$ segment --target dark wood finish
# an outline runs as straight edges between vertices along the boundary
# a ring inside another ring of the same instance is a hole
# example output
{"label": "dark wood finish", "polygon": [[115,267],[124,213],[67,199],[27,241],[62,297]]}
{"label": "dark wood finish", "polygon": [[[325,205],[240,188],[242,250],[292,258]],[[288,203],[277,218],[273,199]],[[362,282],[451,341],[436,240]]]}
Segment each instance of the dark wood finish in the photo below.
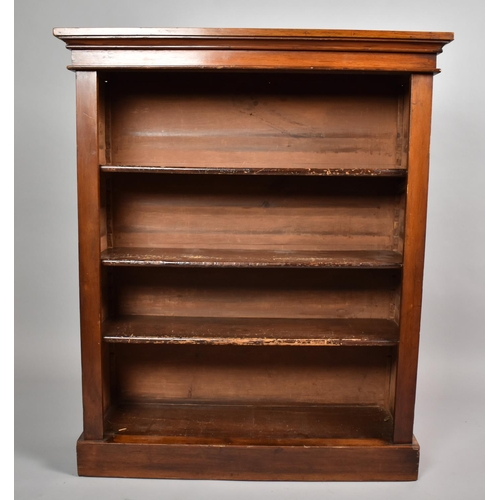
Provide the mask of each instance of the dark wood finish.
{"label": "dark wood finish", "polygon": [[416,441],[407,445],[379,445],[359,440],[356,446],[342,444],[329,446],[265,446],[231,445],[177,444],[117,443],[101,441],[87,441],[80,439],[77,446],[79,474],[85,476],[102,476],[156,478],[178,478],[248,480],[338,481],[407,481],[416,480],[418,476],[419,446]]}
{"label": "dark wood finish", "polygon": [[98,81],[96,72],[76,72],[77,141],[78,211],[80,298],[83,405],[84,433],[85,439],[99,439],[103,437],[103,414],[104,408],[101,336],[101,283],[100,258],[95,258],[101,254],[100,237],[101,231],[99,159],[98,115]]}
{"label": "dark wood finish", "polygon": [[392,320],[358,319],[300,319],[278,318],[227,318],[144,316],[127,316],[108,319],[103,325],[103,337],[106,342],[170,344],[255,345],[352,346],[396,345],[399,337],[398,324]]}
{"label": "dark wood finish", "polygon": [[432,86],[437,54],[454,38],[452,33],[342,30],[60,28],[53,31],[73,53],[71,69],[76,70],[81,328],[84,431],[76,447],[80,475],[129,477],[282,480],[416,480],[420,450],[413,433],[425,235]]}
{"label": "dark wood finish", "polygon": [[425,75],[413,75],[411,81],[410,130],[408,169],[408,182],[406,212],[406,235],[404,245],[403,275],[400,320],[400,340],[396,378],[394,443],[407,443],[412,439],[413,427],[421,311],[424,262],[429,164],[430,130],[432,94],[432,77]]}

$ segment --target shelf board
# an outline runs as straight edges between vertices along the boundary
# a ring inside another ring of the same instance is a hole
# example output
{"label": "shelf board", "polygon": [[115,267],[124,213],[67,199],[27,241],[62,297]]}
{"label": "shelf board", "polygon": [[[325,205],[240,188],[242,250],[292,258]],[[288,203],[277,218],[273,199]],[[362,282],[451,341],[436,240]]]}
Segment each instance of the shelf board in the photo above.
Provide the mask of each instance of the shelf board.
{"label": "shelf board", "polygon": [[184,174],[207,174],[230,175],[291,175],[314,176],[340,176],[363,177],[406,177],[407,171],[405,168],[392,166],[383,167],[379,166],[373,167],[368,166],[359,168],[339,167],[331,167],[327,168],[323,167],[262,167],[258,166],[252,167],[189,167],[185,166],[125,165],[101,165],[101,172],[122,173],[141,173]]}
{"label": "shelf board", "polygon": [[398,341],[398,326],[393,320],[379,319],[318,319],[262,318],[227,318],[148,316],[125,316],[106,320],[103,325],[103,337],[106,342],[119,343],[184,344],[237,345],[287,345],[310,346],[381,346],[396,345]]}
{"label": "shelf board", "polygon": [[258,446],[314,446],[384,444],[390,444],[393,423],[390,413],[378,406],[364,405],[302,405],[216,404],[204,401],[190,404],[164,403],[123,404],[112,407],[105,418],[106,438],[108,442],[163,444],[243,445]]}
{"label": "shelf board", "polygon": [[197,267],[265,267],[275,268],[286,267],[298,268],[302,267],[309,268],[400,268],[402,264],[402,255],[396,252],[379,250],[373,251],[334,251],[256,250],[226,249],[189,249],[167,248],[111,248],[102,252],[101,261],[103,265],[112,266],[156,266]]}

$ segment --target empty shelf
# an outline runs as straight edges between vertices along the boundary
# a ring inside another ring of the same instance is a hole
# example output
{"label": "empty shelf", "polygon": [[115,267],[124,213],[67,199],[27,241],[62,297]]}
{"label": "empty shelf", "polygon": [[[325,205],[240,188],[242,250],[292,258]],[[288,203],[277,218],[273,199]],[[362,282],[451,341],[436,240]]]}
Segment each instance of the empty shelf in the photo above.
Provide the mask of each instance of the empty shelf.
{"label": "empty shelf", "polygon": [[373,405],[270,405],[212,404],[204,402],[203,404],[160,404],[156,403],[130,404],[119,405],[111,408],[106,417],[105,422],[107,440],[114,442],[139,442],[165,444],[243,444],[256,446],[260,445],[301,446],[307,445],[316,446],[367,444],[367,440],[380,444],[389,444],[392,427],[392,416],[383,408]]}

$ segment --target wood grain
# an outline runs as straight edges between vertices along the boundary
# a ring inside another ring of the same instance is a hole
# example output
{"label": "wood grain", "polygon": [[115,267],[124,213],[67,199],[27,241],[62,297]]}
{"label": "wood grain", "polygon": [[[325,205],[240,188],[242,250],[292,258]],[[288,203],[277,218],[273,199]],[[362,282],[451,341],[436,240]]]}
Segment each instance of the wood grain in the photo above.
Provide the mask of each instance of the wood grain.
{"label": "wood grain", "polygon": [[105,250],[101,255],[102,264],[108,266],[139,266],[206,267],[259,267],[278,268],[282,267],[297,268],[305,267],[314,268],[400,268],[402,264],[402,257],[400,253],[389,251],[324,251],[262,250],[236,250],[168,248],[135,248],[114,248]]}
{"label": "wood grain", "polygon": [[76,72],[77,139],[78,213],[80,298],[81,340],[84,435],[86,439],[98,439],[103,437],[103,384],[101,334],[101,274],[100,270],[101,236],[100,189],[98,115],[98,87],[97,74],[93,72]]}
{"label": "wood grain", "polygon": [[115,404],[127,403],[144,404],[154,403],[193,404],[243,404],[290,405],[299,406],[304,404],[385,405],[388,386],[387,372],[394,352],[393,346],[353,347],[284,346],[140,344],[111,343],[114,362]]}
{"label": "wood grain", "polygon": [[408,177],[403,264],[403,274],[400,319],[400,340],[395,385],[395,414],[394,443],[410,443],[413,435],[413,427],[419,340],[422,297],[428,186],[432,85],[432,78],[425,75],[413,75],[411,81],[410,133],[409,142]]}
{"label": "wood grain", "polygon": [[127,267],[107,267],[113,274],[114,289],[112,310],[118,315],[178,316],[189,317],[194,315],[204,317],[286,318],[329,319],[354,318],[393,319],[396,291],[401,274],[398,269],[320,269],[230,268]]}
{"label": "wood grain", "polygon": [[114,443],[94,441],[84,441],[80,439],[78,443],[78,473],[84,476],[197,479],[262,480],[317,481],[414,481],[418,478],[419,446],[416,441],[409,445],[374,445],[370,443],[357,446],[347,446],[343,444],[328,446],[272,446],[159,444],[149,445],[145,443]]}
{"label": "wood grain", "polygon": [[425,234],[432,86],[438,55],[453,33],[343,30],[128,28],[55,28],[54,33],[71,50],[72,70],[76,70],[79,253],[84,431],[76,447],[80,475],[128,477],[275,480],[416,480],[420,453],[413,432]]}
{"label": "wood grain", "polygon": [[101,47],[84,51],[72,50],[72,63],[68,68],[73,70],[126,69],[139,69],[145,67],[159,69],[187,69],[246,70],[250,69],[261,70],[277,70],[312,71],[331,70],[344,71],[415,72],[432,73],[436,72],[436,55],[432,53],[415,54],[411,53],[398,53],[338,51],[332,52],[320,51],[316,52],[300,50],[292,52],[288,51],[268,50],[264,51],[226,50],[209,51],[192,49],[188,51],[173,50],[171,51],[150,49],[146,50],[109,49],[105,50]]}
{"label": "wood grain", "polygon": [[[156,254],[162,248],[167,256],[170,248],[178,249],[186,255],[186,261],[196,262],[196,257],[207,253],[207,264],[218,260],[216,250],[220,250],[222,259],[233,257],[237,261],[237,251],[241,251],[241,260],[247,251],[269,251],[277,264],[281,255],[284,263],[289,262],[286,252],[291,252],[304,262],[317,252],[318,259],[333,262],[335,254],[329,259],[327,252],[347,252],[382,251],[377,259],[373,253],[361,254],[351,253],[352,260],[368,264],[372,257],[381,263],[397,261],[397,256],[389,253],[401,246],[401,224],[396,234],[394,228],[400,221],[404,196],[402,192],[404,180],[397,178],[331,178],[280,176],[251,176],[243,180],[238,176],[198,176],[135,174],[137,175],[115,175],[112,179],[112,200],[109,208],[113,245],[123,252],[138,253],[133,247],[151,247]],[[265,263],[266,257],[255,252],[247,254]]]}
{"label": "wood grain", "polygon": [[446,32],[376,30],[285,29],[251,28],[171,28],[105,27],[78,27],[76,28],[53,28],[54,35],[64,40],[83,39],[101,43],[108,39],[120,44],[120,38],[132,44],[141,43],[141,39],[156,41],[162,41],[169,38],[173,38],[179,43],[194,38],[211,43],[218,40],[242,38],[247,39],[257,39],[262,38],[268,43],[277,42],[287,37],[293,40],[325,38],[372,40],[403,40],[417,43],[423,40],[451,41],[454,33]]}
{"label": "wood grain", "polygon": [[55,28],[54,35],[66,42],[67,47],[72,50],[72,69],[121,68],[171,68],[253,69],[318,70],[322,69],[349,70],[437,72],[435,64],[436,55],[442,51],[442,47],[453,39],[453,33],[343,30],[227,29],[194,29],[170,28],[142,29],[120,28],[110,29],[86,28]]}
{"label": "wood grain", "polygon": [[390,169],[403,168],[397,150],[398,139],[402,134],[397,121],[399,95],[404,92],[406,79],[400,76],[381,75],[366,77],[325,74],[296,75],[292,80],[288,74],[272,73],[223,73],[209,72],[201,74],[180,72],[152,77],[125,73],[118,78],[114,73],[107,77],[107,88],[110,95],[111,161],[119,165],[165,166],[196,168],[296,169],[307,168],[324,169]]}
{"label": "wood grain", "polygon": [[146,165],[115,165],[107,164],[101,166],[101,171],[109,173],[145,173],[168,174],[207,174],[230,175],[282,175],[305,176],[345,176],[376,177],[406,177],[406,170],[399,167],[393,168],[387,167],[367,168],[353,168],[346,166],[322,168],[322,167],[297,166],[293,167],[266,167],[262,166],[250,167],[245,167],[239,166],[235,167],[229,166],[222,167],[216,165],[204,167],[195,166],[191,167],[156,165],[158,166]]}
{"label": "wood grain", "polygon": [[243,444],[251,446],[266,445],[297,446],[325,446],[339,444],[340,440],[351,443],[370,441],[374,444],[389,444],[392,436],[392,416],[380,406],[360,405],[309,405],[295,406],[291,405],[185,404],[129,404],[113,407],[106,416],[106,439],[113,442],[136,442],[184,444]]}

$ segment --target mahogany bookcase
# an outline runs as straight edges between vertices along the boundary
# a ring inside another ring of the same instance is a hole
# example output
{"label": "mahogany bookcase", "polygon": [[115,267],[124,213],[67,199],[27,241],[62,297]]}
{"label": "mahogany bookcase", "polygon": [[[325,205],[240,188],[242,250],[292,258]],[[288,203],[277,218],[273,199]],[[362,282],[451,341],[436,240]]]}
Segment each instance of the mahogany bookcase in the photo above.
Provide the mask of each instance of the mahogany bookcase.
{"label": "mahogany bookcase", "polygon": [[56,28],[53,33],[71,49],[71,69],[76,73],[77,162],[83,417],[83,433],[77,444],[78,473],[89,476],[279,480],[416,480],[420,451],[413,432],[424,257],[432,90],[437,55],[453,37],[453,33],[381,31],[233,29],[134,29]]}

